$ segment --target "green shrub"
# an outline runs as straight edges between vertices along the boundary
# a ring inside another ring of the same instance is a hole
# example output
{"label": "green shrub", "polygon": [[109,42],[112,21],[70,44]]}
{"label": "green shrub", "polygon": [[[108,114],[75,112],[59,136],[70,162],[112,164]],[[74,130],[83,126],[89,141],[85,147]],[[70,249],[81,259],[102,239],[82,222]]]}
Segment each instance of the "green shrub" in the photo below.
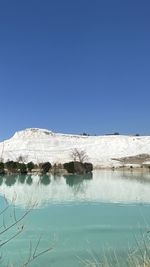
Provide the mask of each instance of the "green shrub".
{"label": "green shrub", "polygon": [[73,162],[64,163],[64,169],[66,169],[68,173],[77,174],[83,174],[87,173],[92,172],[93,168],[93,165],[90,163],[82,163],[78,161],[71,161]]}
{"label": "green shrub", "polygon": [[50,162],[44,162],[46,163],[42,163],[41,166],[42,173],[45,174],[50,170],[52,166]]}
{"label": "green shrub", "polygon": [[13,161],[9,161],[5,163],[5,166],[8,171],[14,173],[18,171],[18,163]]}
{"label": "green shrub", "polygon": [[4,174],[4,163],[2,162],[0,162],[0,174]]}
{"label": "green shrub", "polygon": [[74,162],[72,161],[73,162],[64,163],[63,165],[64,169],[66,169],[68,173],[75,173]]}
{"label": "green shrub", "polygon": [[76,161],[75,160],[74,165],[75,173],[81,175],[85,174],[86,172],[84,165],[84,163]]}
{"label": "green shrub", "polygon": [[93,170],[93,165],[90,163],[84,163],[84,165],[86,173],[92,172]]}
{"label": "green shrub", "polygon": [[18,164],[20,165],[19,168],[20,169],[20,173],[25,174],[27,173],[27,168],[26,164],[22,163]]}
{"label": "green shrub", "polygon": [[33,170],[35,166],[33,162],[29,162],[28,164],[27,162],[27,168],[30,173],[32,170],[32,168]]}

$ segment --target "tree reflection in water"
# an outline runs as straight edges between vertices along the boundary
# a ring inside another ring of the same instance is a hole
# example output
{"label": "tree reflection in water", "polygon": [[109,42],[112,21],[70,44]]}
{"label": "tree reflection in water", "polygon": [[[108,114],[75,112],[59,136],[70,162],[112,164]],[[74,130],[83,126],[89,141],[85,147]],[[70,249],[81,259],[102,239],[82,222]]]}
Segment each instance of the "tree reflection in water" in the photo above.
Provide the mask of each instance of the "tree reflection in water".
{"label": "tree reflection in water", "polygon": [[5,176],[5,183],[7,186],[11,186],[15,184],[16,182],[17,176],[15,175],[7,175],[9,176]]}
{"label": "tree reflection in water", "polygon": [[44,176],[40,176],[40,183],[45,185],[49,185],[51,181],[50,178],[50,176],[46,175],[42,175]]}
{"label": "tree reflection in water", "polygon": [[18,180],[22,185],[25,181],[26,177],[26,175],[18,175]]}
{"label": "tree reflection in water", "polygon": [[67,185],[72,188],[74,195],[77,195],[81,193],[84,194],[86,190],[87,186],[86,180],[92,180],[93,176],[92,177],[92,173],[84,175],[68,175],[64,176]]}
{"label": "tree reflection in water", "polygon": [[84,180],[91,180],[93,177],[92,173],[88,173],[90,174],[82,175],[64,175],[64,177],[66,180],[66,184],[72,187],[75,186],[82,184]]}
{"label": "tree reflection in water", "polygon": [[31,185],[33,181],[32,177],[30,176],[32,175],[27,175],[26,178],[26,183],[29,185]]}
{"label": "tree reflection in water", "polygon": [[[79,187],[82,183],[83,185],[84,180],[91,180],[93,177],[92,173],[88,173],[90,174],[82,175],[73,175],[55,176],[53,178],[55,182],[60,181],[60,179],[64,178],[66,182],[67,185],[71,187]],[[23,184],[25,183],[29,185],[32,185],[33,181],[33,177],[30,175],[0,175],[0,185],[4,184],[2,183],[4,182],[7,186],[11,186],[15,184],[17,182]],[[39,183],[44,185],[48,185],[51,183],[51,179],[49,175],[41,175],[43,176],[38,176],[39,178]]]}
{"label": "tree reflection in water", "polygon": [[0,175],[0,185],[2,185],[3,181],[4,175]]}
{"label": "tree reflection in water", "polygon": [[94,171],[93,174],[81,175],[71,175],[61,176],[45,175],[41,176],[37,175],[9,175],[0,175],[0,195],[7,197],[10,200],[14,199],[14,195],[16,198],[16,203],[23,206],[27,205],[30,199],[38,202],[41,207],[45,203],[59,202],[72,201],[87,201],[116,203],[150,203],[150,187],[148,186],[150,183],[150,173],[142,173],[137,172],[130,174],[130,172],[125,173],[120,171],[113,172],[109,171]]}

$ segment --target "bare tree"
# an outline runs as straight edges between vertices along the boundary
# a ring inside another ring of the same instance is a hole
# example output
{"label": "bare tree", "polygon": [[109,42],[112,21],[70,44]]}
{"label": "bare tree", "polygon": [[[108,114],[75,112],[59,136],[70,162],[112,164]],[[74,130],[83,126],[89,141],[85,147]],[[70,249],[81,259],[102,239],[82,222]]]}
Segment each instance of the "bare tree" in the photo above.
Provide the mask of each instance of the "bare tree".
{"label": "bare tree", "polygon": [[73,160],[74,161],[78,161],[82,163],[83,163],[88,160],[88,156],[85,150],[80,150],[76,148],[74,148],[71,152],[71,157]]}
{"label": "bare tree", "polygon": [[[0,218],[2,219],[2,223],[0,226],[0,249],[13,240],[23,232],[24,228],[23,220],[32,210],[36,205],[36,203],[29,208],[19,217],[16,216],[16,211],[14,206],[13,211],[14,212],[9,213],[10,217],[12,219],[8,224],[5,219],[6,212],[10,212],[8,211],[11,207],[11,205],[7,204],[6,205],[0,212]],[[51,251],[54,248],[50,246],[40,251],[38,251],[39,246],[40,244],[41,238],[40,236],[36,243],[34,248],[33,248],[31,240],[30,243],[29,256],[26,260],[21,266],[22,267],[26,267],[33,261],[46,253]],[[2,257],[0,257],[0,260],[2,260]],[[13,229],[13,231],[10,230]]]}
{"label": "bare tree", "polygon": [[15,160],[20,163],[25,163],[27,160],[27,156],[24,155],[24,156],[21,155]]}

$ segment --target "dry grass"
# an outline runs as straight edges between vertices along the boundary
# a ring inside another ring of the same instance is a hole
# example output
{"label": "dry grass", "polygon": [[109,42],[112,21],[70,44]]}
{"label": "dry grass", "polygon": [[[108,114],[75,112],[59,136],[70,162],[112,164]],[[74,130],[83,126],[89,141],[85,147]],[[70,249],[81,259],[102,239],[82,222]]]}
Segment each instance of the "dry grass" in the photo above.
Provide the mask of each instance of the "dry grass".
{"label": "dry grass", "polygon": [[150,240],[144,239],[142,235],[142,239],[139,243],[137,240],[137,249],[131,252],[127,253],[127,255],[125,259],[125,264],[122,265],[122,259],[120,260],[118,256],[117,256],[115,252],[111,256],[109,255],[106,256],[106,255],[101,259],[98,258],[100,257],[95,256],[95,253],[90,251],[90,254],[88,259],[80,259],[80,263],[82,263],[83,267],[145,267],[150,267]]}
{"label": "dry grass", "polygon": [[[86,261],[82,261],[84,267],[114,267],[114,264],[109,262],[106,260],[103,262],[97,262],[96,260],[92,261],[94,260],[84,260]],[[134,259],[135,260],[131,260],[127,265],[127,267],[150,267],[150,260],[145,260],[142,262],[138,260]],[[116,262],[115,267],[122,267],[120,263],[118,262],[120,261]]]}

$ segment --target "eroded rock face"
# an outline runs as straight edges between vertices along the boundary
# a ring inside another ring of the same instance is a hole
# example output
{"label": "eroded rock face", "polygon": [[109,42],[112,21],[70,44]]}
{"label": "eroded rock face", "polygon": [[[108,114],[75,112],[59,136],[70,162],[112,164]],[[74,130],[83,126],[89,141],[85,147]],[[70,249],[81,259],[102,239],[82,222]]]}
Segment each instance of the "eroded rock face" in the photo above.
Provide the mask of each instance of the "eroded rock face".
{"label": "eroded rock face", "polygon": [[112,159],[120,162],[123,164],[137,164],[141,165],[145,162],[149,162],[148,161],[150,162],[150,155],[148,154],[141,154],[137,155],[131,156],[119,158],[117,159]]}
{"label": "eroded rock face", "polygon": [[25,163],[30,162],[39,163],[46,162],[50,162],[53,164],[63,163],[67,162],[72,161],[71,154],[72,149],[85,150],[88,157],[88,161],[92,163],[94,167],[108,167],[119,166],[123,163],[112,159],[118,159],[126,157],[136,156],[142,154],[146,154],[150,155],[150,136],[143,136],[138,137],[132,136],[116,136],[112,135],[106,136],[88,136],[65,134],[55,133],[51,131],[44,129],[32,128],[17,132],[17,133],[10,139],[0,143],[0,158],[5,162],[9,160],[17,161],[21,157]]}
{"label": "eroded rock face", "polygon": [[33,128],[29,128],[24,130],[23,130],[15,133],[13,137],[12,138],[12,139],[25,138],[34,138],[32,137],[38,138],[45,137],[45,135],[51,135],[55,134],[53,132],[46,129]]}

